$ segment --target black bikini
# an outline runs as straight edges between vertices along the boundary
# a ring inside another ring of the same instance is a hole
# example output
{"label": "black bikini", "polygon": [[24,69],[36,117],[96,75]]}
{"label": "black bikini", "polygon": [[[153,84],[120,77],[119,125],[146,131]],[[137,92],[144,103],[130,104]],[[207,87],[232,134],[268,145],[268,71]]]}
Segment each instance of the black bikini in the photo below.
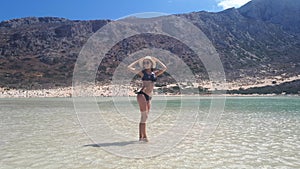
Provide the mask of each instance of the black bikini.
{"label": "black bikini", "polygon": [[[143,70],[142,72],[143,74],[142,81],[150,81],[155,82],[157,79],[157,77],[156,77],[154,72],[153,71],[152,69],[151,72],[152,70],[151,74],[149,74],[145,71],[147,70]],[[145,97],[147,102],[148,101],[152,99],[152,97],[151,97],[142,91],[143,89],[143,88],[136,94],[143,94]]]}
{"label": "black bikini", "polygon": [[148,101],[152,99],[152,97],[151,97],[145,93],[141,90],[142,91],[137,92],[137,94],[143,94],[145,97],[146,101]]}
{"label": "black bikini", "polygon": [[142,81],[150,81],[155,82],[157,79],[154,72],[153,73],[153,69],[150,75],[148,74],[147,74],[146,70],[143,70],[142,72],[143,74]]}

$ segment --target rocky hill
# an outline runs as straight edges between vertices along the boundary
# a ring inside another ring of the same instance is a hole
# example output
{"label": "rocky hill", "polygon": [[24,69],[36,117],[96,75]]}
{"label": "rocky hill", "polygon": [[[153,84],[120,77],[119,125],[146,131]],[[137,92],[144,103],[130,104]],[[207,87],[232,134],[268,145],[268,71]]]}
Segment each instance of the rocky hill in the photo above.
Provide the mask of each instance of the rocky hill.
{"label": "rocky hill", "polygon": [[[226,76],[228,81],[232,81],[243,80],[247,83],[251,79],[261,79],[272,76],[281,76],[288,77],[300,75],[300,1],[290,0],[254,0],[237,9],[233,8],[216,13],[212,13],[203,11],[179,15],[187,18],[204,32],[211,41],[219,53],[225,69]],[[19,88],[50,88],[58,86],[69,86],[72,82],[72,76],[74,64],[82,46],[93,33],[110,21],[108,20],[77,21],[60,18],[47,17],[41,18],[30,17],[0,22],[0,86],[4,87]],[[114,70],[123,58],[134,51],[149,47],[154,47],[168,49],[172,52],[179,55],[188,54],[188,49],[172,39],[155,35],[143,35],[125,40],[116,45],[112,50],[99,68],[103,72],[97,76],[98,81],[108,82]],[[199,77],[205,77],[206,72],[201,67],[201,62],[192,68]],[[185,60],[186,62],[194,56],[190,54]],[[162,40],[169,43],[158,43]]]}
{"label": "rocky hill", "polygon": [[61,18],[53,18],[53,17],[37,18],[31,17],[27,18],[17,19],[6,21],[0,23],[0,86],[19,88],[49,88],[57,86],[67,86],[71,85],[72,75],[74,64],[79,53],[83,45],[91,35],[108,22],[108,20],[80,21],[73,21]]}

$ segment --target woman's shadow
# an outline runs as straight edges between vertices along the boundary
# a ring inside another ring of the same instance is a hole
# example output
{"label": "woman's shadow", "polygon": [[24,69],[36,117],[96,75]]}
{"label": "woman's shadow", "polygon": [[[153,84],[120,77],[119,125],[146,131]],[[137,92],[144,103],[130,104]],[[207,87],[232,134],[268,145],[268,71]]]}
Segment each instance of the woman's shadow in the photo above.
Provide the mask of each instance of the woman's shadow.
{"label": "woman's shadow", "polygon": [[94,147],[103,147],[118,146],[125,146],[127,145],[139,143],[139,141],[121,141],[123,142],[118,142],[106,143],[90,144],[84,145],[84,147],[89,147],[87,146]]}

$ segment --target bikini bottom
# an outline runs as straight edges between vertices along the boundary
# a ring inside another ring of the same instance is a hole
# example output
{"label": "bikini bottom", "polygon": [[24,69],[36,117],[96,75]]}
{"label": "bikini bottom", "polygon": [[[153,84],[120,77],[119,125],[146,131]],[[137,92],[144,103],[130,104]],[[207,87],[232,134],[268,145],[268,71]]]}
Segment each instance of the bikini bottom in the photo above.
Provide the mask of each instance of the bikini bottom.
{"label": "bikini bottom", "polygon": [[145,97],[146,101],[149,101],[153,98],[151,97],[142,91],[138,91],[140,92],[137,92],[137,94],[143,94]]}

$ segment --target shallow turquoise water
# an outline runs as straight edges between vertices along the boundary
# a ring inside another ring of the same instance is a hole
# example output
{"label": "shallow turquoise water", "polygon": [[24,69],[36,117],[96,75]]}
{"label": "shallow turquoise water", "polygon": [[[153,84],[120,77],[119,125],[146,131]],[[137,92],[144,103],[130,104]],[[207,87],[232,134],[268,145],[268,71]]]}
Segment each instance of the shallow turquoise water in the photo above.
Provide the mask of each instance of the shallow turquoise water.
{"label": "shallow turquoise water", "polygon": [[[89,101],[83,102],[84,107],[75,109],[72,98],[44,98],[22,99],[0,99],[0,168],[300,168],[300,97],[227,97],[224,112],[220,112],[216,123],[210,127],[206,120],[210,107],[211,97],[154,97],[147,126],[150,142],[146,144],[137,142],[137,130],[139,118],[138,106],[134,98],[97,98],[95,102],[100,112],[96,113]],[[141,156],[137,153],[145,153],[145,158],[132,158]],[[175,133],[170,133],[172,128],[176,128]],[[176,123],[182,119],[186,119],[181,123]],[[198,111],[195,119],[195,114],[196,107]],[[168,136],[167,140],[163,138],[166,134]],[[169,147],[164,145],[176,144]],[[82,109],[86,112],[77,112]],[[152,152],[156,156],[151,156]]]}

